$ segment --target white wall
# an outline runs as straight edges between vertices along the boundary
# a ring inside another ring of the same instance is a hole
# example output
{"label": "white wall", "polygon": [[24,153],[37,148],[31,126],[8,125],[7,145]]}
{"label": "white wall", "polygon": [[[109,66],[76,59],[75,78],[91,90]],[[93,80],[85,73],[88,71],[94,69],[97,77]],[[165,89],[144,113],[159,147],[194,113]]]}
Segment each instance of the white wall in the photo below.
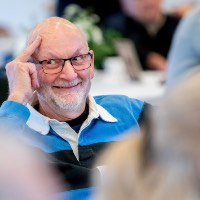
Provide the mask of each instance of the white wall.
{"label": "white wall", "polygon": [[38,22],[43,19],[54,14],[49,8],[52,4],[54,4],[56,0],[0,0],[0,26],[6,26],[14,35],[18,35],[25,34]]}

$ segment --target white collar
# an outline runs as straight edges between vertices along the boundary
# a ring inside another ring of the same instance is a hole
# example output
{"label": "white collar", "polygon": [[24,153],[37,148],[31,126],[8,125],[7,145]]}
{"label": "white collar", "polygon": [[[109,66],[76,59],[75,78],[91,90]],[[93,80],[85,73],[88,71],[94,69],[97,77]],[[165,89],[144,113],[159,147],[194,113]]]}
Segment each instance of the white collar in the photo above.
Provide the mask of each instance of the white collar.
{"label": "white collar", "polygon": [[[61,124],[66,124],[66,122],[59,122],[59,121],[55,119],[51,119],[41,114],[37,111],[29,104],[27,104],[27,108],[29,109],[30,113],[30,115],[26,123],[30,128],[44,135],[48,134],[51,125],[52,127],[54,124],[59,125],[57,124],[63,125]],[[92,119],[100,117],[102,118],[102,120],[109,122],[117,122],[117,119],[112,116],[108,111],[101,106],[96,103],[93,97],[89,95],[88,99],[89,107],[89,115],[85,122],[83,124],[80,130],[80,131],[86,127]]]}

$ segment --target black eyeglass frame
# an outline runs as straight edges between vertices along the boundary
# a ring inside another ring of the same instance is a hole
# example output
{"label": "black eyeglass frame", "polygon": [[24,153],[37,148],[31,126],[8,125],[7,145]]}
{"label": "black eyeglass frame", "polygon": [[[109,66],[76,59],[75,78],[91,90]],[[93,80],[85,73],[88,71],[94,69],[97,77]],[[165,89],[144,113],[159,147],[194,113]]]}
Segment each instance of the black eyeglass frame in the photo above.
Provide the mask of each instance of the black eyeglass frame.
{"label": "black eyeglass frame", "polygon": [[44,65],[43,67],[43,62],[51,60],[60,60],[64,61],[62,65],[62,67],[60,71],[55,73],[51,73],[54,74],[56,74],[61,72],[63,69],[65,65],[65,62],[69,60],[72,67],[77,71],[81,71],[87,69],[91,66],[91,62],[90,65],[88,67],[80,70],[75,69],[72,63],[72,60],[77,57],[86,55],[90,55],[92,60],[93,56],[93,54],[89,52],[87,54],[83,54],[69,58],[65,59],[51,59],[39,61],[37,60],[33,60],[31,61],[35,64],[41,64],[42,66],[43,72],[47,74],[51,74],[50,73],[46,73],[45,70]]}

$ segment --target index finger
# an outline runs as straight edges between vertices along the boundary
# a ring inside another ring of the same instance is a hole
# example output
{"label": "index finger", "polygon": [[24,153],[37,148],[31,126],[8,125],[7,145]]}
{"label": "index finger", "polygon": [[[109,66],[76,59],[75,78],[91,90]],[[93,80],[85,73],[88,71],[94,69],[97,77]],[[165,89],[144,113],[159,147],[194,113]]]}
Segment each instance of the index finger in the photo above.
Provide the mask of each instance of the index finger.
{"label": "index finger", "polygon": [[19,56],[17,56],[15,60],[23,62],[26,62],[35,51],[40,45],[42,40],[43,39],[39,36],[37,36],[35,40],[22,52]]}

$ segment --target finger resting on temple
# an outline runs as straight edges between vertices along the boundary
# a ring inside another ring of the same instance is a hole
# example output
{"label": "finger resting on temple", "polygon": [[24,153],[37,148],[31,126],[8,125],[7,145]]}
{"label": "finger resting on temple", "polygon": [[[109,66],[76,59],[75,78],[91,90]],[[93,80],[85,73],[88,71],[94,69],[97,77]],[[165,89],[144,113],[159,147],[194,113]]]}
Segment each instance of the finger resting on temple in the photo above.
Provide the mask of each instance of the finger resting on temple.
{"label": "finger resting on temple", "polygon": [[31,56],[36,50],[40,45],[42,40],[43,39],[39,36],[35,37],[37,38],[24,50],[18,57],[17,56],[15,60],[17,61],[24,62],[28,61],[28,60]]}

